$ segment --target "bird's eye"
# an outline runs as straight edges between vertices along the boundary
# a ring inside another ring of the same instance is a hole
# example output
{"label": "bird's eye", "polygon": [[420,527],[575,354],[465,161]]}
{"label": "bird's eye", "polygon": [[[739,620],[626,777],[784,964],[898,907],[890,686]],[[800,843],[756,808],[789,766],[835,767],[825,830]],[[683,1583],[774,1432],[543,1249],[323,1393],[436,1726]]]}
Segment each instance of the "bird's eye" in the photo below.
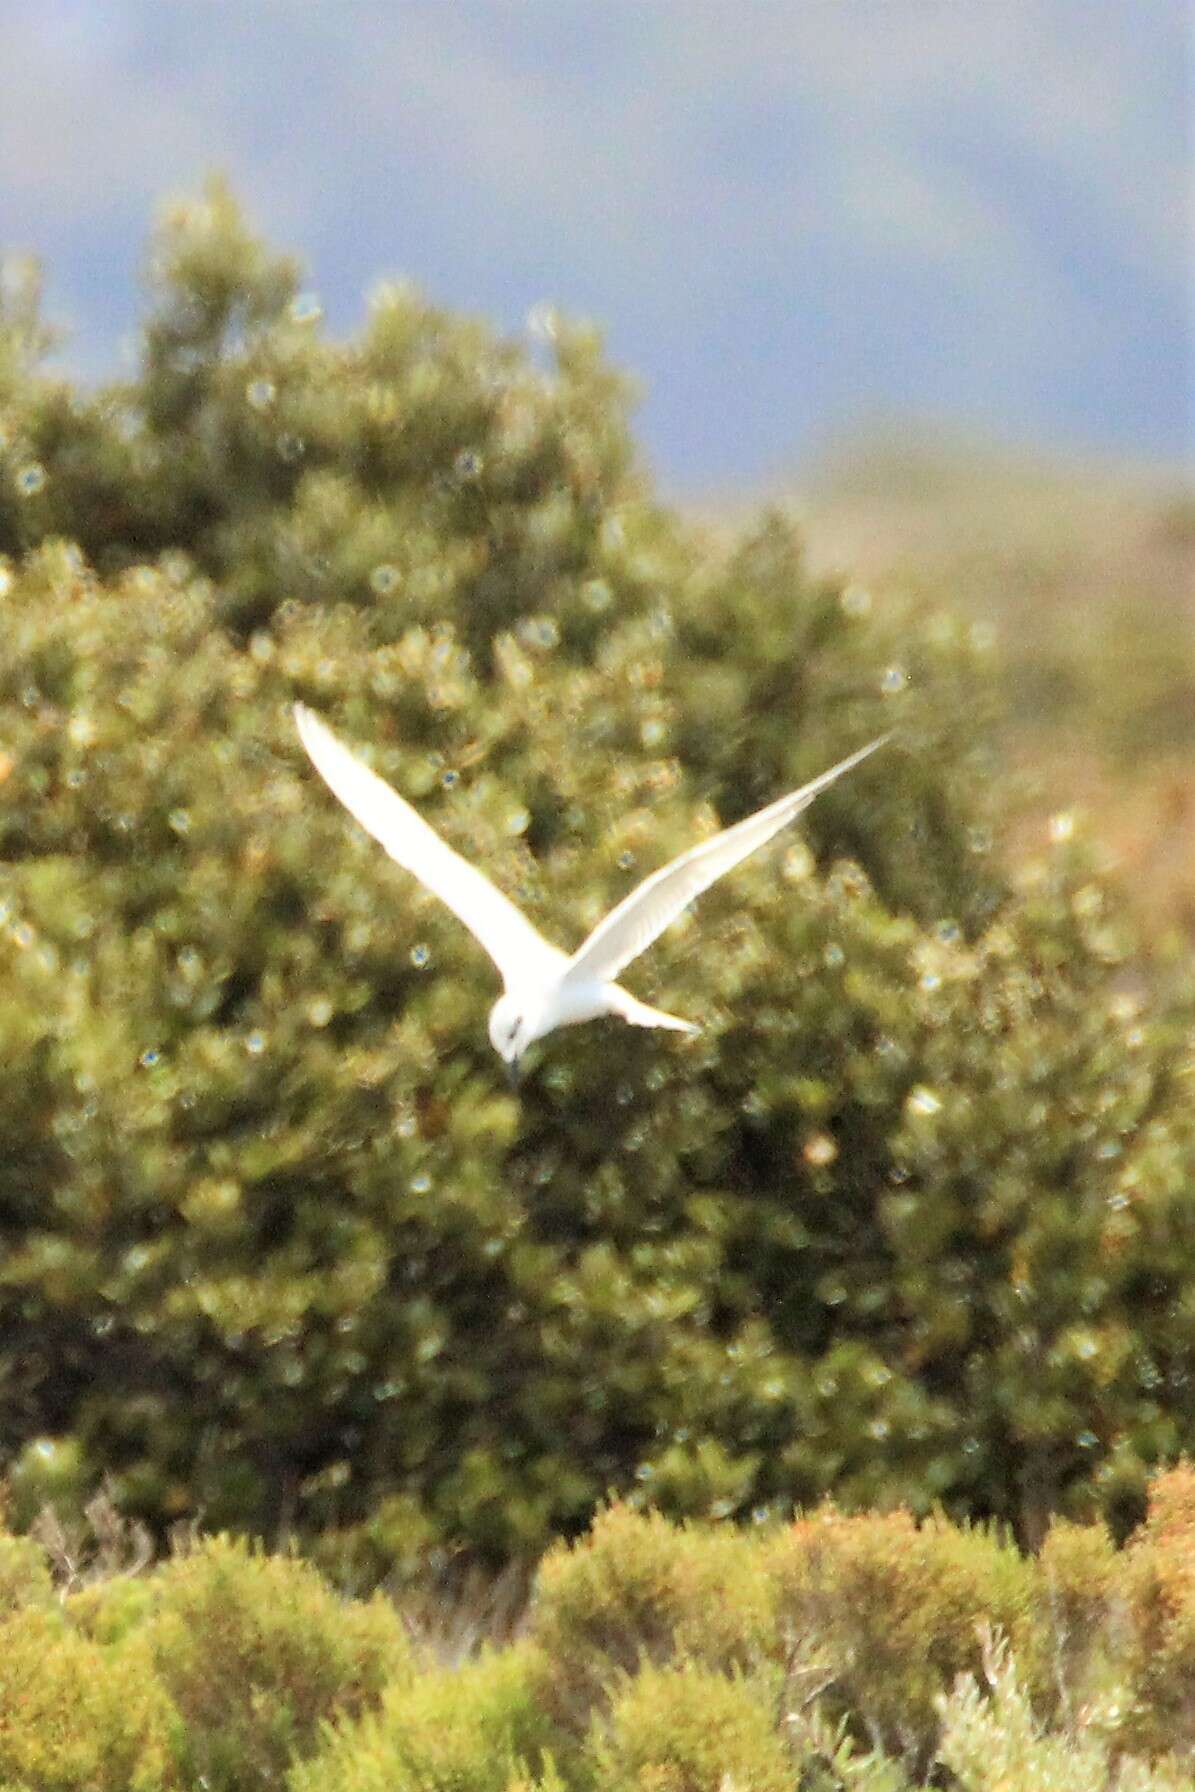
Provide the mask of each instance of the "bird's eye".
{"label": "bird's eye", "polygon": [[519,1031],[520,1022],[516,1020],[511,1027],[508,1036],[508,1042],[513,1043]]}

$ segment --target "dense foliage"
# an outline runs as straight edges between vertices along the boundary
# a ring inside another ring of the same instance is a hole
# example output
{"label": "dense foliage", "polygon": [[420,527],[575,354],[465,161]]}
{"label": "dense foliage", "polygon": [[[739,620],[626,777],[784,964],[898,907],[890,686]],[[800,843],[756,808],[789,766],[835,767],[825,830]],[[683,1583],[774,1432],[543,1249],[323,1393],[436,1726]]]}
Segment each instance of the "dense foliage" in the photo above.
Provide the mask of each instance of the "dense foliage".
{"label": "dense foliage", "polygon": [[543,1558],[520,1631],[457,1657],[411,1636],[388,1601],[341,1599],[308,1563],[224,1539],[189,1540],[184,1551],[146,1573],[133,1528],[100,1499],[90,1509],[100,1540],[40,1521],[39,1538],[0,1537],[38,1562],[10,1605],[0,1605],[0,1784],[29,1792],[268,1792],[719,1792],[911,1792],[958,1785],[970,1792],[1186,1792],[1195,1766],[1195,1563],[1195,1471],[1184,1466],[1153,1483],[1148,1520],[1119,1552],[1103,1526],[1054,1521],[1038,1557],[1023,1557],[1002,1533],[891,1514],[845,1515],[826,1505],[791,1523],[751,1527],[666,1521],[619,1505],[602,1509],[589,1533]]}
{"label": "dense foliage", "polygon": [[[433,1542],[505,1557],[580,1527],[611,1488],[679,1513],[745,1513],[835,1495],[1007,1518],[1033,1541],[1054,1509],[1138,1517],[1145,1467],[1194,1444],[1195,1131],[1187,1015],[1155,1005],[1112,900],[1061,822],[1052,851],[1012,888],[999,867],[999,768],[986,736],[987,650],[950,618],[873,604],[857,586],[810,580],[788,525],[766,516],[727,553],[706,546],[655,500],[628,433],[625,393],[591,330],[545,315],[530,353],[393,285],[377,292],[358,336],[331,343],[292,263],[267,251],[216,187],[168,214],[155,240],[138,377],[89,394],[46,371],[34,286],[10,283],[0,324],[0,1128],[0,1449],[23,1514],[109,1476],[121,1508],[152,1520],[319,1531],[346,1573],[374,1576]],[[564,944],[671,853],[894,726],[895,742],[816,804],[801,832],[715,890],[628,975],[636,990],[704,1023],[692,1042],[593,1025],[550,1040],[520,1094],[507,1092],[484,1034],[493,978],[474,942],[349,823],[302,758],[289,714],[295,696],[315,706]]]}

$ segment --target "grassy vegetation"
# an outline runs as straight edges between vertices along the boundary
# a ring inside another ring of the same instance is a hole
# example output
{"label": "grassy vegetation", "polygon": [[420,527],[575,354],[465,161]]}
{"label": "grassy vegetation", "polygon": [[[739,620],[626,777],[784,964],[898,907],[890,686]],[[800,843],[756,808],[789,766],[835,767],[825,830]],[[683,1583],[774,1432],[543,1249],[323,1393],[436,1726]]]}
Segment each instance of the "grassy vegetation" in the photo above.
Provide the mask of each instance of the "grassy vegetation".
{"label": "grassy vegetation", "polygon": [[339,1596],[308,1562],[225,1539],[188,1537],[173,1558],[148,1567],[133,1530],[100,1501],[86,1529],[68,1538],[47,1514],[30,1537],[4,1537],[0,1628],[0,1785],[25,1792],[268,1792],[725,1792],[904,1792],[952,1785],[973,1792],[1181,1792],[1195,1775],[1195,1470],[1182,1466],[1154,1481],[1147,1520],[1119,1551],[1102,1527],[1056,1522],[1037,1557],[1025,1557],[1001,1532],[890,1513],[846,1515],[826,1505],[789,1523],[742,1528],[693,1521],[683,1526],[618,1504],[601,1511],[588,1535],[547,1552],[522,1613],[486,1640],[484,1618],[474,1611],[474,1648],[449,1650],[380,1594],[366,1601]]}

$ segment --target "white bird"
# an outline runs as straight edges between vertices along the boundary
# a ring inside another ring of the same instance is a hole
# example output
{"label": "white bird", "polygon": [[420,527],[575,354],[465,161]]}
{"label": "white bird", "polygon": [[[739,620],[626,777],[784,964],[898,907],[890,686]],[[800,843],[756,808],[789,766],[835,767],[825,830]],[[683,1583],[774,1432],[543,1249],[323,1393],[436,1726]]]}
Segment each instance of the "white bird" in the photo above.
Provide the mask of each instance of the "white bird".
{"label": "white bird", "polygon": [[409,804],[346,747],[312,711],[297,703],[293,709],[300,737],[314,765],[339,800],[395,861],[412,873],[457,916],[492,957],[505,985],[489,1016],[489,1037],[514,1079],[527,1046],[558,1028],[611,1014],[637,1026],[696,1032],[694,1024],[642,1003],[614,981],[619,972],[659,936],[696,897],[800,814],[823,790],[889,739],[882,735],[808,783],[689,850],[646,878],[605,916],[571,957],[544,939],[511,900],[445,842]]}

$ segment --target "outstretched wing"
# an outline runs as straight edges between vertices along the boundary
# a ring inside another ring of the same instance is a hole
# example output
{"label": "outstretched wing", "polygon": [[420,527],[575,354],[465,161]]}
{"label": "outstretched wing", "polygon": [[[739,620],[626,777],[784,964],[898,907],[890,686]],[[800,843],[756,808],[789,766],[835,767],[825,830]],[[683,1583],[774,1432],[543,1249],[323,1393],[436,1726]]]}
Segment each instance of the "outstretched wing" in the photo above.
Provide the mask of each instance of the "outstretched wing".
{"label": "outstretched wing", "polygon": [[689,903],[801,813],[820,792],[886,742],[891,737],[883,735],[799,789],[784,796],[685,853],[643,881],[598,924],[569,962],[567,980],[610,981],[657,937]]}
{"label": "outstretched wing", "polygon": [[300,737],[317,770],[340,801],[396,862],[412,873],[456,915],[492,957],[507,986],[560,966],[565,958],[485,876],[450,847],[412,807],[346,747],[312,711],[297,703],[293,709]]}

